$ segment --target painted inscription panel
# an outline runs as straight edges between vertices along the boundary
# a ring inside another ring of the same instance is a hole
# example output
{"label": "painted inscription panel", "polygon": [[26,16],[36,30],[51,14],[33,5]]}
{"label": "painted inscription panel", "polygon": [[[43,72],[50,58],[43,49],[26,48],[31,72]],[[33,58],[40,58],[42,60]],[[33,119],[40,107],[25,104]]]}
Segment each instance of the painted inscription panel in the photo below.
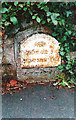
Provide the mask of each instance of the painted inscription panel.
{"label": "painted inscription panel", "polygon": [[21,53],[21,67],[23,68],[38,67],[48,67],[59,66],[57,65],[61,64],[61,57],[59,55],[59,48],[60,50],[59,42],[53,37],[49,35],[43,34],[35,34],[25,40],[21,45],[20,47]]}

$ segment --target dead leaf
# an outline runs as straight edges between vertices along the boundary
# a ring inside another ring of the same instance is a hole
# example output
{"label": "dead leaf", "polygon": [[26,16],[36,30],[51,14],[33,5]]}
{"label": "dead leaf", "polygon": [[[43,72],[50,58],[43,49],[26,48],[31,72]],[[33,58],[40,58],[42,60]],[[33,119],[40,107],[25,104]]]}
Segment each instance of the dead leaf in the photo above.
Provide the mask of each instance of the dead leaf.
{"label": "dead leaf", "polygon": [[39,83],[40,85],[44,85],[46,83]]}
{"label": "dead leaf", "polygon": [[1,33],[0,31],[0,35],[3,36],[5,32],[6,31],[2,31]]}
{"label": "dead leaf", "polygon": [[15,86],[17,83],[17,81],[15,80],[11,80],[10,83],[11,86]]}
{"label": "dead leaf", "polygon": [[66,92],[69,92],[68,88],[66,86],[65,88]]}
{"label": "dead leaf", "polygon": [[7,83],[7,87],[10,87],[10,85],[11,84]]}

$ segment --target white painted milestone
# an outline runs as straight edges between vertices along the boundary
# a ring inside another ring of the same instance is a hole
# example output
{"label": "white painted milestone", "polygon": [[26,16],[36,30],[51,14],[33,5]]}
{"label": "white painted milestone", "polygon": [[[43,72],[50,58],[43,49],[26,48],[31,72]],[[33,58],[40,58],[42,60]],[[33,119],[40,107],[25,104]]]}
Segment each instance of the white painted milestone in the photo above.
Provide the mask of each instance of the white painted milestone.
{"label": "white painted milestone", "polygon": [[25,40],[21,45],[20,49],[21,51],[21,67],[23,68],[38,67],[48,67],[59,66],[57,65],[61,64],[61,57],[59,55],[59,48],[60,50],[59,42],[53,37],[49,35],[43,34],[35,34]]}

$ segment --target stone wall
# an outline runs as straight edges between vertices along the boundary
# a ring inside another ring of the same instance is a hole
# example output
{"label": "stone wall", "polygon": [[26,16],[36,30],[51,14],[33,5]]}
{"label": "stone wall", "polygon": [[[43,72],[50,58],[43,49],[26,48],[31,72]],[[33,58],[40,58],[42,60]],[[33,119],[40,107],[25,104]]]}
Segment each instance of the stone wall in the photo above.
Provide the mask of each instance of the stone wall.
{"label": "stone wall", "polygon": [[30,26],[26,26],[26,29],[25,30],[20,32],[15,35],[14,39],[15,41],[14,40],[15,44],[15,59],[17,66],[17,76],[18,80],[23,80],[21,81],[26,80],[28,82],[32,82],[37,81],[35,82],[44,81],[48,81],[52,80],[50,81],[54,80],[58,72],[59,72],[57,67],[51,68],[36,68],[22,69],[21,66],[21,61],[20,48],[21,42],[22,44],[25,40],[26,39],[30,36],[37,33],[41,33],[50,34],[51,36],[51,32],[52,32],[50,28],[47,26],[41,26],[37,24],[32,24],[32,22]]}
{"label": "stone wall", "polygon": [[4,38],[2,44],[3,42],[2,46],[3,50],[1,48],[1,50],[3,54],[2,60],[3,72],[3,77],[6,77],[8,75],[13,75],[16,79],[21,81],[26,80],[28,82],[32,82],[37,81],[35,82],[44,81],[50,81],[54,80],[56,76],[59,72],[58,68],[57,67],[45,68],[36,68],[22,69],[21,67],[21,63],[20,48],[20,44],[23,43],[24,40],[30,36],[36,33],[43,33],[51,35],[52,31],[51,30],[48,26],[43,26],[39,25],[36,23],[32,23],[32,22],[28,24],[26,24],[26,21],[22,23],[22,29],[20,30],[13,30],[13,32],[10,32],[10,38],[7,34]]}

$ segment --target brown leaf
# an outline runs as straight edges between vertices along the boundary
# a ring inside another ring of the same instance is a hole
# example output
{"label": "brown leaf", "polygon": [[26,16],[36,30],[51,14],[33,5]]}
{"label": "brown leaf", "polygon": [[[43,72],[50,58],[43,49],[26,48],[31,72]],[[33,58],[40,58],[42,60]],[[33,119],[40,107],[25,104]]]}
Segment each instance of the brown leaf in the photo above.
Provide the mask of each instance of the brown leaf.
{"label": "brown leaf", "polygon": [[65,88],[66,92],[69,92],[68,88],[66,86]]}
{"label": "brown leaf", "polygon": [[31,85],[36,85],[36,83],[32,83]]}
{"label": "brown leaf", "polygon": [[15,80],[11,80],[10,83],[11,86],[15,86],[17,83],[17,81]]}
{"label": "brown leaf", "polygon": [[2,31],[1,33],[0,31],[0,35],[3,36],[5,32],[6,31]]}
{"label": "brown leaf", "polygon": [[39,83],[40,85],[44,85],[46,83]]}
{"label": "brown leaf", "polygon": [[7,87],[10,87],[10,85],[11,84],[7,83]]}
{"label": "brown leaf", "polygon": [[74,37],[71,37],[71,39],[74,39]]}

